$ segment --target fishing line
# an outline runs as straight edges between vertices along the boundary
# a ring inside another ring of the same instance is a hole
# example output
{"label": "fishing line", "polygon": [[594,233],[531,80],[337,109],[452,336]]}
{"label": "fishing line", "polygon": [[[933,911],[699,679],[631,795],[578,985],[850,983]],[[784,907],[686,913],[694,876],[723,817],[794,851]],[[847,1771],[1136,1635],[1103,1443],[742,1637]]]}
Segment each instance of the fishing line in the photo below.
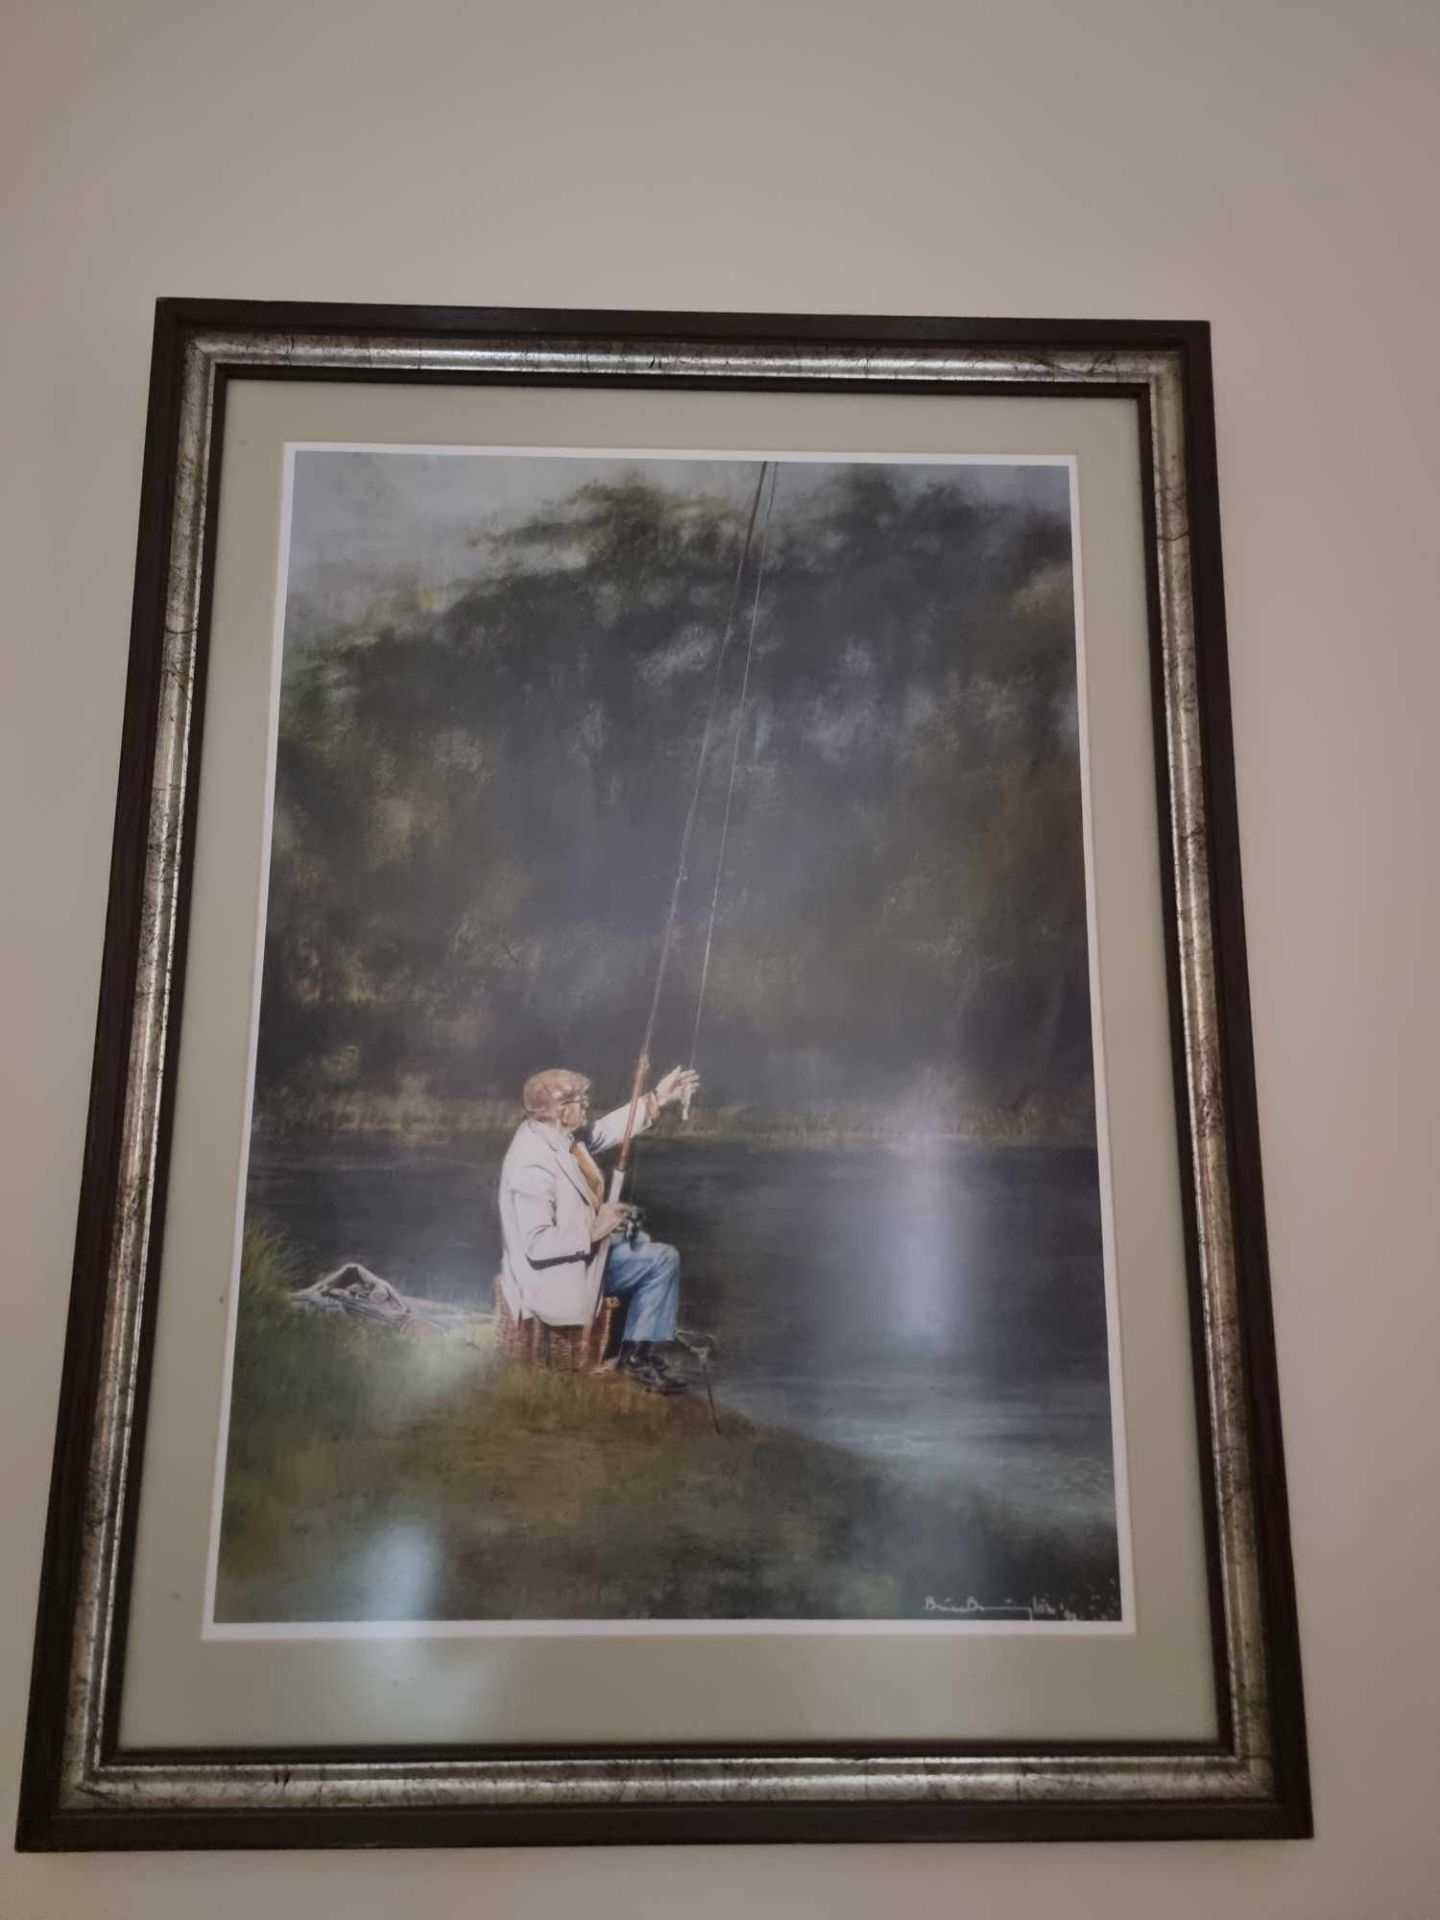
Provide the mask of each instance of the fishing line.
{"label": "fishing line", "polygon": [[[761,545],[751,609],[748,640],[738,701],[726,797],[689,1057],[689,1065],[694,1069],[698,1058],[698,1046],[720,896],[724,877],[725,861],[750,677],[778,475],[778,463],[772,463],[769,496],[766,506]],[[683,1108],[684,1117],[689,1119],[688,1097]]]}
{"label": "fishing line", "polygon": [[697,761],[695,781],[681,838],[675,878],[664,927],[653,992],[635,1072],[620,1155],[611,1177],[609,1198],[618,1199],[633,1143],[636,1113],[650,1066],[650,1049],[678,916],[678,911],[719,702],[724,667],[740,602],[741,589],[770,463],[762,463],[737,565]]}

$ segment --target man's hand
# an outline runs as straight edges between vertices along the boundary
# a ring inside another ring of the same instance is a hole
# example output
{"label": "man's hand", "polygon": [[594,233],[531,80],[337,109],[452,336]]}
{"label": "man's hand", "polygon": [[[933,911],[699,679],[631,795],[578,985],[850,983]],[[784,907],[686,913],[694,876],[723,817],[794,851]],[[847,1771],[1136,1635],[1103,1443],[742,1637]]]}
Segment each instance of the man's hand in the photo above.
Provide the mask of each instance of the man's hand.
{"label": "man's hand", "polygon": [[607,1200],[597,1209],[591,1228],[591,1243],[595,1246],[607,1239],[625,1224],[629,1210],[625,1203]]}
{"label": "man's hand", "polygon": [[654,1091],[657,1107],[661,1109],[678,1104],[692,1098],[699,1088],[700,1078],[698,1072],[692,1069],[678,1066],[665,1075],[657,1084]]}

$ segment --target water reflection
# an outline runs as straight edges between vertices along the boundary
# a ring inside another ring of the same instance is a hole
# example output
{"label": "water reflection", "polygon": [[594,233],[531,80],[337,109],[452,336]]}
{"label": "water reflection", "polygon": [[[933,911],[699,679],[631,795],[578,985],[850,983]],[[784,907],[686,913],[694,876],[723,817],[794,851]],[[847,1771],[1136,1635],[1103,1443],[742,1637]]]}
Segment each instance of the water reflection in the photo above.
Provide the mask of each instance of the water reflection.
{"label": "water reflection", "polygon": [[[892,1220],[893,1243],[875,1251],[889,1265],[883,1310],[891,1320],[891,1344],[926,1350],[952,1352],[959,1341],[969,1254],[968,1231],[974,1220],[969,1209],[951,1207],[946,1189],[953,1176],[952,1157],[944,1140],[916,1140],[896,1154],[897,1218]],[[890,1218],[888,1207],[880,1217]]]}
{"label": "water reflection", "polygon": [[[1092,1151],[976,1147],[935,1139],[888,1150],[760,1149],[651,1141],[637,1161],[635,1187],[656,1234],[682,1249],[682,1321],[715,1334],[717,1393],[745,1412],[920,1471],[957,1465],[1014,1498],[1091,1513],[1112,1500],[1106,1333],[1097,1172]],[[500,1248],[493,1196],[504,1142],[486,1139],[433,1148],[382,1142],[257,1142],[251,1170],[250,1204],[284,1232],[311,1277],[356,1258],[409,1293],[488,1306]]]}

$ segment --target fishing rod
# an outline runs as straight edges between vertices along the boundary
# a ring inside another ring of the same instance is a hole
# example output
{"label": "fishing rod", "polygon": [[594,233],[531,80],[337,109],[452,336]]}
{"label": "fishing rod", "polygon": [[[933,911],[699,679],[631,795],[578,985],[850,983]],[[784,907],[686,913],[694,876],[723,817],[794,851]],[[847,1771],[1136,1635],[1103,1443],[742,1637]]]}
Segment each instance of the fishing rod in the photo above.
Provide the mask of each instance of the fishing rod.
{"label": "fishing rod", "polygon": [[[657,969],[646,1024],[636,1064],[620,1153],[610,1181],[608,1199],[618,1201],[622,1192],[634,1140],[635,1120],[651,1065],[650,1050],[678,919],[679,904],[708,760],[723,678],[723,670],[733,634],[746,566],[749,558],[765,485],[773,463],[762,462],[736,569],[697,760],[695,779],[680,841],[675,877],[665,920]],[[752,618],[750,642],[753,649],[754,625]]]}

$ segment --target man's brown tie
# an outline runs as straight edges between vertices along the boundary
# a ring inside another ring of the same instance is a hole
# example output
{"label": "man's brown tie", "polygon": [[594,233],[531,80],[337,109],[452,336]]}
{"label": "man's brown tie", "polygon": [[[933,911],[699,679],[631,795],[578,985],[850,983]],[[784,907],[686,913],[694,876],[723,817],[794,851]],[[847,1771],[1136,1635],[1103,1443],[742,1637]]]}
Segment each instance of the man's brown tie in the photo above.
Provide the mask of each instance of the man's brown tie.
{"label": "man's brown tie", "polygon": [[597,1208],[602,1204],[604,1196],[604,1185],[602,1176],[596,1163],[586,1147],[578,1140],[573,1140],[571,1147],[571,1153],[591,1190]]}

